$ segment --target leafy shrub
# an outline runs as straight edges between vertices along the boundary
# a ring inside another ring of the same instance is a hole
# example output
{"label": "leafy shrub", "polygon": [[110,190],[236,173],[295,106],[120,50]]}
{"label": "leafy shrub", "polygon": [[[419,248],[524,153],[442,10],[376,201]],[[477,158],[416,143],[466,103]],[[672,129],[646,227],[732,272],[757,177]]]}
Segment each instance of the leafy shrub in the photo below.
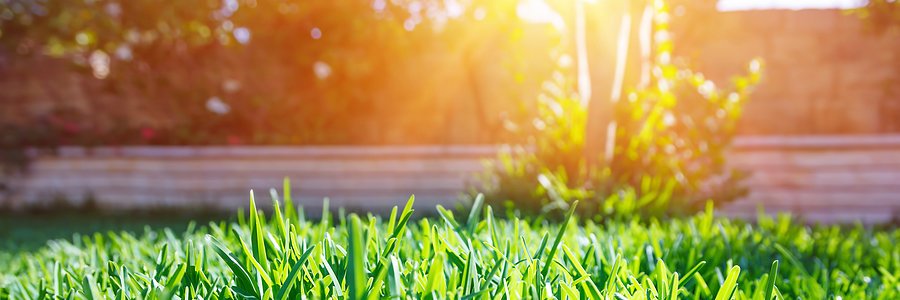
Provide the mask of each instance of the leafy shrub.
{"label": "leafy shrub", "polygon": [[[488,169],[474,188],[473,193],[485,193],[489,199],[502,200],[517,199],[515,203],[507,201],[502,206],[528,211],[546,211],[559,206],[548,205],[559,201],[568,202],[572,199],[581,199],[594,194],[590,191],[566,188],[585,181],[587,169],[581,157],[584,147],[585,128],[587,113],[579,98],[572,93],[572,80],[562,72],[555,72],[551,80],[545,83],[546,92],[538,98],[536,112],[537,116],[528,126],[521,126],[522,130],[528,133],[526,145],[508,145],[501,149],[498,159],[488,162]],[[547,201],[534,201],[540,198]]]}
{"label": "leafy shrub", "polygon": [[900,2],[892,0],[867,0],[865,6],[852,10],[853,13],[866,21],[868,28],[877,32],[882,32],[894,29],[900,28]]}
{"label": "leafy shrub", "polygon": [[250,217],[241,216],[236,223],[212,223],[207,227],[191,227],[184,232],[148,231],[144,234],[112,233],[54,242],[34,253],[0,254],[0,299],[363,299],[550,299],[673,299],[684,298],[721,299],[896,299],[900,266],[900,232],[801,226],[784,217],[774,219],[763,216],[756,226],[714,217],[711,210],[690,218],[644,223],[628,221],[581,222],[570,209],[563,223],[534,222],[496,219],[490,206],[477,206],[460,218],[438,206],[439,218],[412,220],[412,198],[402,211],[395,208],[389,217],[341,215],[334,222],[326,210],[323,222],[306,221],[302,209],[296,210],[286,193],[283,211],[276,200],[271,218],[258,212],[251,196]]}
{"label": "leafy shrub", "polygon": [[[489,199],[508,202],[504,206],[528,212],[544,212],[565,206],[577,199],[585,200],[582,211],[587,214],[600,216],[641,214],[658,215],[687,213],[699,210],[707,200],[728,201],[746,193],[739,183],[745,177],[740,171],[726,169],[725,157],[741,113],[741,108],[760,76],[761,62],[756,59],[749,64],[748,74],[734,78],[731,86],[724,89],[688,67],[686,63],[672,58],[672,40],[658,39],[650,83],[646,88],[631,89],[626,98],[616,104],[613,117],[617,124],[613,157],[609,163],[587,164],[584,154],[587,117],[586,108],[575,92],[572,71],[562,68],[546,85],[546,92],[538,101],[537,116],[533,121],[527,146],[510,147],[488,166],[483,182],[475,190],[486,193]],[[668,31],[668,24],[658,18],[655,24],[656,37]],[[659,12],[666,13],[665,6],[658,6]]]}

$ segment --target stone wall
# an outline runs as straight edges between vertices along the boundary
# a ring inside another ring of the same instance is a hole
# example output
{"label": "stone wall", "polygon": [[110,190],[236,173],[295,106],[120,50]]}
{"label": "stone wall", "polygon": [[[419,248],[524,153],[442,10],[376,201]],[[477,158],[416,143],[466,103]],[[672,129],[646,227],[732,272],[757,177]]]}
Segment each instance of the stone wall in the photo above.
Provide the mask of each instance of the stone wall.
{"label": "stone wall", "polygon": [[697,69],[718,82],[727,82],[727,76],[741,73],[747,62],[754,57],[762,57],[766,66],[762,83],[747,105],[740,132],[744,134],[854,134],[900,132],[900,33],[895,31],[877,32],[867,27],[864,21],[842,10],[762,10],[751,11],[725,12],[691,20],[676,37],[678,54],[689,59]]}

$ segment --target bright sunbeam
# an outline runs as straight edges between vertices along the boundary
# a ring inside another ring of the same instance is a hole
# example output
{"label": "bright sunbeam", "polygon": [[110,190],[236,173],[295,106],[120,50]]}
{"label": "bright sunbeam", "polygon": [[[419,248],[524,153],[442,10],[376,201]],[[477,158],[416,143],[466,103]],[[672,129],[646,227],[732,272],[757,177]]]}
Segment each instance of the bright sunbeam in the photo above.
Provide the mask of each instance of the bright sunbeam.
{"label": "bright sunbeam", "polygon": [[518,17],[528,22],[535,23],[548,23],[553,25],[558,30],[563,30],[565,27],[565,22],[561,16],[555,10],[542,0],[526,0],[519,3],[516,10]]}

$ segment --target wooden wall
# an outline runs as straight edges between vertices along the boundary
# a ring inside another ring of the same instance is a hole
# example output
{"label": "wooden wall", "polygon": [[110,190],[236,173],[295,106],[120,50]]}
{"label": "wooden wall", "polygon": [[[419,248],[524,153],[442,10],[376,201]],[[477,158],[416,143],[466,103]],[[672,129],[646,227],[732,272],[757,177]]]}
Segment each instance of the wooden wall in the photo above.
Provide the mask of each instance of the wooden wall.
{"label": "wooden wall", "polygon": [[900,135],[861,135],[857,136],[749,137],[740,138],[736,141],[735,150],[728,159],[734,167],[751,171],[752,175],[748,182],[750,195],[724,208],[722,212],[729,215],[752,217],[762,204],[768,212],[789,211],[802,214],[811,221],[824,221],[878,223],[896,221],[900,216]]}
{"label": "wooden wall", "polygon": [[[281,187],[282,178],[291,177],[295,197],[309,210],[320,210],[323,197],[330,197],[332,208],[340,206],[379,211],[404,203],[410,194],[415,194],[418,208],[429,210],[437,204],[451,204],[455,202],[473,174],[481,171],[483,161],[494,157],[498,148],[490,146],[385,146],[379,147],[171,147],[63,148],[55,155],[39,155],[30,167],[29,174],[13,184],[14,196],[6,200],[14,206],[52,204],[53,199],[65,199],[78,203],[92,197],[101,208],[122,209],[165,207],[183,207],[230,210],[247,205],[248,191],[253,188],[262,203],[269,202],[268,189]],[[803,215],[811,221],[882,223],[900,218],[900,135],[865,136],[743,137],[737,139],[730,161],[734,166],[754,173],[748,182],[751,192],[748,197],[721,208],[721,214],[752,218],[762,204],[768,212],[788,211]]]}
{"label": "wooden wall", "polygon": [[84,149],[80,148],[63,148],[58,155],[38,157],[30,166],[30,174],[20,182],[18,205],[32,206],[63,197],[79,203],[90,199],[103,208],[120,209],[166,207],[181,207],[228,210],[247,206],[249,190],[253,190],[263,205],[269,203],[269,188],[276,188],[280,195],[283,177],[291,180],[294,199],[309,209],[320,209],[324,197],[329,197],[330,206],[377,210],[405,203],[410,194],[416,194],[417,207],[433,208],[437,204],[455,202],[463,190],[470,174],[483,170],[482,161],[496,153],[495,147],[443,146],[374,147],[137,147]]}

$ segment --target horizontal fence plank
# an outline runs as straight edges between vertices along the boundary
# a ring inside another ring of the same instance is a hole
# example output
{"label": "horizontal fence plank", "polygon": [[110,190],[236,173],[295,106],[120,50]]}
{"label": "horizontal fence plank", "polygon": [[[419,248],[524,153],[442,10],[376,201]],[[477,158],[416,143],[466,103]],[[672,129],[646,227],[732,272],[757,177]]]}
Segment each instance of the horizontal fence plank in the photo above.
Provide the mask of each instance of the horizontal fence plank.
{"label": "horizontal fence plank", "polygon": [[55,151],[43,151],[39,149],[32,149],[29,153],[33,156],[53,156],[69,158],[98,157],[129,157],[152,158],[233,158],[256,157],[279,158],[287,157],[300,158],[379,158],[402,157],[452,157],[456,156],[471,157],[495,156],[500,147],[489,145],[445,145],[441,146],[425,145],[415,146],[409,146],[205,146],[201,147],[187,146],[133,146],[111,147],[61,147]]}
{"label": "horizontal fence plank", "polygon": [[848,149],[854,150],[867,149],[879,149],[883,148],[894,149],[900,148],[900,135],[896,134],[879,134],[875,135],[789,135],[781,136],[777,135],[755,136],[740,136],[735,138],[733,143],[734,149],[751,150],[769,149],[788,150],[807,150],[814,149],[825,150]]}
{"label": "horizontal fence plank", "polygon": [[859,209],[881,210],[889,212],[900,213],[900,205],[889,202],[867,201],[856,203],[846,203],[846,201],[839,202],[835,204],[827,204],[812,202],[768,202],[759,199],[749,198],[742,201],[729,203],[721,205],[719,209],[729,211],[755,211],[759,209],[785,211],[785,210],[800,212],[822,209],[848,210]]}
{"label": "horizontal fence plank", "polygon": [[180,173],[217,172],[313,172],[317,173],[380,172],[432,172],[437,171],[460,172],[476,172],[484,169],[484,160],[475,158],[464,159],[448,158],[420,159],[363,159],[345,160],[323,159],[227,159],[145,159],[132,158],[87,159],[46,158],[36,161],[30,167],[32,172],[73,171],[128,172],[138,172],[142,174],[153,172]]}
{"label": "horizontal fence plank", "polygon": [[[175,177],[151,179],[139,176],[128,176],[80,177],[32,178],[25,183],[25,188],[40,190],[82,188],[100,191],[111,189],[122,189],[172,191],[180,191],[184,192],[228,189],[239,187],[246,189],[253,187],[280,187],[282,183],[281,178],[255,178],[251,177],[223,178],[206,178],[202,177],[190,178]],[[440,177],[432,176],[376,177],[351,178],[309,179],[292,181],[292,186],[299,191],[327,191],[358,190],[369,191],[392,190],[454,190],[461,191],[465,186],[465,177],[460,175]]]}
{"label": "horizontal fence plank", "polygon": [[[199,197],[215,197],[223,195],[239,195],[245,198],[251,192],[268,196],[269,190],[275,187],[259,186],[247,186],[249,187],[209,190],[166,190],[123,188],[108,188],[102,189],[79,187],[41,190],[31,190],[26,193],[38,201],[44,201],[48,199],[52,199],[54,195],[69,196],[74,199],[84,199],[99,196],[116,196],[130,193],[152,195],[162,197],[184,195],[188,194]],[[318,198],[333,197],[351,197],[411,195],[459,195],[463,193],[459,190],[441,189],[429,189],[413,188],[405,191],[389,190],[302,190],[293,189],[292,196],[297,197],[314,197]],[[280,194],[281,190],[276,188],[276,192]]]}
{"label": "horizontal fence plank", "polygon": [[[239,193],[222,193],[200,194],[189,193],[169,194],[128,192],[106,193],[105,197],[92,199],[94,205],[113,210],[150,209],[165,208],[176,208],[212,210],[228,212],[240,207],[246,208],[249,204],[249,194],[246,190]],[[433,212],[436,205],[458,202],[463,196],[455,193],[435,194],[420,193],[408,194],[395,193],[386,195],[366,195],[320,196],[300,195],[292,197],[295,204],[303,207],[306,211],[315,212],[323,208],[326,198],[331,208],[352,208],[376,211],[386,210],[394,206],[404,206],[411,195],[415,195],[415,202],[414,207],[421,212]],[[264,208],[271,207],[271,203],[268,191],[264,192],[256,192],[256,200],[259,206]],[[75,204],[83,204],[89,199],[83,198],[72,199]],[[48,201],[43,203],[54,204]],[[33,203],[39,205],[42,203]]]}
{"label": "horizontal fence plank", "polygon": [[805,170],[788,170],[778,171],[764,170],[754,171],[747,182],[751,187],[766,188],[784,187],[807,188],[815,188],[819,187],[828,188],[842,187],[851,188],[865,188],[896,187],[900,191],[900,168],[893,170],[881,168],[874,169],[833,169],[813,171]]}
{"label": "horizontal fence plank", "polygon": [[[444,157],[457,155],[470,156],[493,156],[503,146],[489,145],[404,145],[372,146],[360,145],[358,146],[150,146],[92,147],[62,146],[51,152],[37,148],[28,151],[35,156],[53,155],[63,157],[189,157],[193,158],[200,157],[296,157],[300,156],[317,158],[326,157],[386,157],[409,156],[415,157],[428,156]],[[793,135],[739,136],[734,139],[733,148],[739,150],[824,150],[849,149],[853,150],[868,149],[900,149],[900,134],[880,134],[876,135]]]}
{"label": "horizontal fence plank", "polygon": [[734,151],[727,156],[729,165],[738,168],[747,168],[757,170],[764,169],[782,169],[786,168],[799,169],[818,169],[889,168],[900,170],[900,148],[895,149],[859,150],[846,150],[840,151],[836,150],[814,151],[804,150],[800,151],[768,150],[753,151],[741,150]]}
{"label": "horizontal fence plank", "polygon": [[[868,225],[880,224],[897,221],[896,212],[884,211],[859,211],[837,210],[826,210],[824,211],[766,211],[767,214],[773,216],[779,213],[789,213],[794,216],[799,217],[807,223],[860,223]],[[718,211],[715,215],[726,217],[738,218],[750,220],[755,220],[758,216],[758,211]]]}

